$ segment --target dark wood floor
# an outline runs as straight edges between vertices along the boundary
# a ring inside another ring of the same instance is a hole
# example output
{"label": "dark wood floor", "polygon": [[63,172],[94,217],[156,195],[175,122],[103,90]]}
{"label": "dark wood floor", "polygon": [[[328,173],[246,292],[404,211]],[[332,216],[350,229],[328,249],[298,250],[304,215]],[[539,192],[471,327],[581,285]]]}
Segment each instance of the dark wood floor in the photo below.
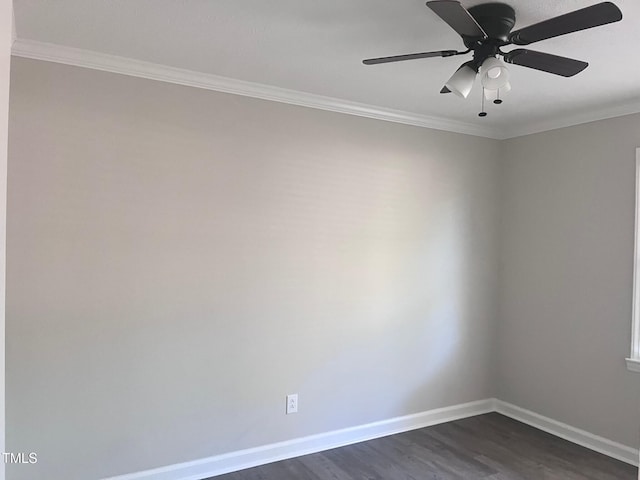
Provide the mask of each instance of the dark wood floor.
{"label": "dark wood floor", "polygon": [[638,480],[638,469],[536,429],[496,413],[492,413],[412,431],[266,465],[216,477],[215,480],[470,480],[477,479],[498,480]]}

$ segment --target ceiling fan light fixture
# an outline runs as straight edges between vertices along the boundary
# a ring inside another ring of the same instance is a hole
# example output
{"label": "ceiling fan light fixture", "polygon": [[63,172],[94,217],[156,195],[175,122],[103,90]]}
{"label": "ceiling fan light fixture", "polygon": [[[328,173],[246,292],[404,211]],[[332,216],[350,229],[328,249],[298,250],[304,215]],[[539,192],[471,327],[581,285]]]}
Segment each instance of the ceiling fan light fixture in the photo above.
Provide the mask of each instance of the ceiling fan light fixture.
{"label": "ceiling fan light fixture", "polygon": [[466,99],[471,91],[476,77],[476,71],[466,63],[458,69],[446,83],[445,86],[452,92],[458,96]]}
{"label": "ceiling fan light fixture", "polygon": [[496,57],[488,57],[482,64],[479,71],[482,84],[486,90],[497,90],[502,88],[509,82],[509,72],[505,64]]}

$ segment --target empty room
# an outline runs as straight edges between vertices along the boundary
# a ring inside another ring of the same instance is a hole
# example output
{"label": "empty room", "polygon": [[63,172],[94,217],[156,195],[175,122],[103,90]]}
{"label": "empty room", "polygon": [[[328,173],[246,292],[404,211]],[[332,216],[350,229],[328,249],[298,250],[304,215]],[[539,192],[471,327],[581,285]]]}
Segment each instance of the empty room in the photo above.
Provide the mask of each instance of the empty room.
{"label": "empty room", "polygon": [[638,480],[640,431],[640,63],[634,50],[640,43],[640,3],[629,0],[524,1],[244,0],[0,0],[0,192],[0,247],[3,348],[3,457],[0,479],[12,480]]}

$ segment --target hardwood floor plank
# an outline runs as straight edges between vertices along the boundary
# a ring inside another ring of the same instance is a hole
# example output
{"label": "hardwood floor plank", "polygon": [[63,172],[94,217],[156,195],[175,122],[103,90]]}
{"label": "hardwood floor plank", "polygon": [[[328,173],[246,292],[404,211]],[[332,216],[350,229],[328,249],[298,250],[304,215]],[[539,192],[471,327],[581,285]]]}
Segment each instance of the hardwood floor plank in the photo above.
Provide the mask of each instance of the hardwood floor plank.
{"label": "hardwood floor plank", "polygon": [[344,447],[270,464],[216,477],[215,480],[638,480],[638,469],[632,466],[590,450],[496,413],[490,413],[456,421],[385,437]]}
{"label": "hardwood floor plank", "polygon": [[323,480],[353,480],[353,477],[343,470],[337,465],[323,452],[322,454],[313,454],[300,457],[300,460],[307,468],[316,473],[319,478]]}
{"label": "hardwood floor plank", "polygon": [[320,453],[329,459],[349,475],[353,479],[375,479],[380,478],[378,474],[370,463],[365,458],[363,461],[357,451],[359,444],[355,444],[345,448],[336,449]]}
{"label": "hardwood floor plank", "polygon": [[426,458],[430,459],[443,467],[452,471],[464,479],[468,478],[469,472],[474,472],[477,478],[484,478],[497,472],[498,471],[473,458],[472,452],[460,445],[450,444],[435,436],[427,429],[422,429],[407,433],[408,438],[413,439],[414,444],[420,446],[425,450],[422,455]]}
{"label": "hardwood floor plank", "polygon": [[378,454],[383,455],[392,461],[406,469],[408,473],[418,478],[428,480],[459,480],[460,476],[451,471],[444,465],[439,465],[424,455],[425,449],[418,451],[415,445],[409,443],[403,444],[401,437],[391,436],[376,440],[372,447]]}

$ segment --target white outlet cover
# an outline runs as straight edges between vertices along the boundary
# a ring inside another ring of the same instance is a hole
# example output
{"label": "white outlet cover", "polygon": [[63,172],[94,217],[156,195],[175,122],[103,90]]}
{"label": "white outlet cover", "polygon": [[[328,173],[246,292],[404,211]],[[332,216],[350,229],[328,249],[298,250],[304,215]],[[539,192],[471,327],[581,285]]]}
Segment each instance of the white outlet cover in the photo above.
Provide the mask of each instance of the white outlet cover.
{"label": "white outlet cover", "polygon": [[290,414],[297,413],[298,411],[298,394],[289,394],[291,395],[287,395],[286,400],[287,400],[286,405],[286,414]]}

